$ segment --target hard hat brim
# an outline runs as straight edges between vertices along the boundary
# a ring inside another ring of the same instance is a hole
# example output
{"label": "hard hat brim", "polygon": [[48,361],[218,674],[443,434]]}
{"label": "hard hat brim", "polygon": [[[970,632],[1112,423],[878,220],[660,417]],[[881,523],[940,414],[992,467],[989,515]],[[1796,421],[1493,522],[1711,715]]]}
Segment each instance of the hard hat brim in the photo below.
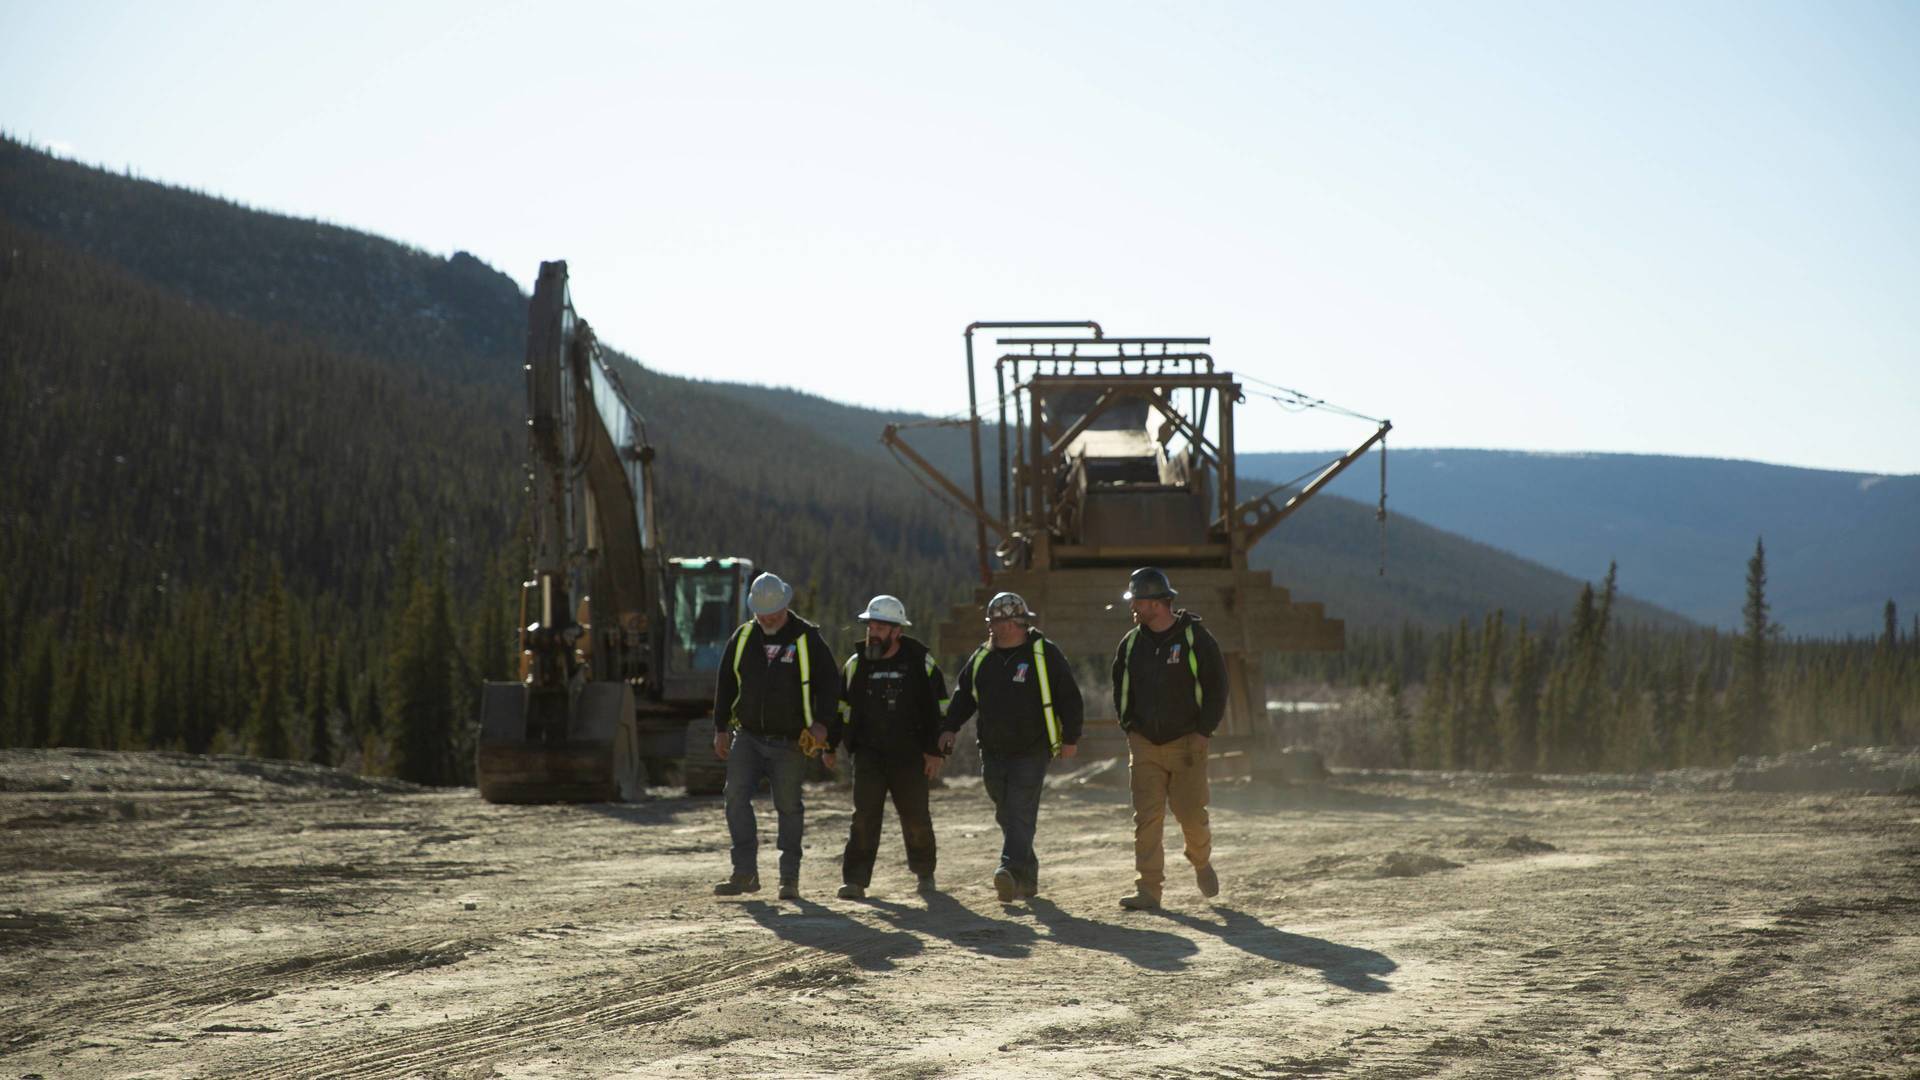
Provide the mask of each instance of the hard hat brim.
{"label": "hard hat brim", "polygon": [[866,622],[878,622],[883,624],[904,627],[909,627],[913,625],[910,620],[903,620],[897,621],[880,618],[869,613],[863,613],[855,617],[857,621]]}

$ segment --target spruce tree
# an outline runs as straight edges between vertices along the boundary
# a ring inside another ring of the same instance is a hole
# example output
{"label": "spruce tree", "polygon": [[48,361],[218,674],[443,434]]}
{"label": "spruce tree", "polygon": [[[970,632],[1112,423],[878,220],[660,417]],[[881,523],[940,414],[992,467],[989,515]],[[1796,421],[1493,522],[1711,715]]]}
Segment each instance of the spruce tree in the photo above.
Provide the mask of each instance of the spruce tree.
{"label": "spruce tree", "polygon": [[1499,727],[1496,712],[1495,684],[1501,664],[1504,641],[1504,610],[1497,610],[1483,620],[1481,640],[1477,655],[1466,739],[1468,761],[1474,769],[1497,768],[1503,761],[1499,739]]}
{"label": "spruce tree", "polygon": [[246,745],[253,755],[272,759],[291,758],[291,743],[287,722],[291,708],[292,650],[288,598],[278,562],[272,568],[266,591],[258,601],[253,626],[252,656],[255,685],[252,710],[248,723]]}
{"label": "spruce tree", "polygon": [[1538,738],[1540,722],[1543,669],[1542,660],[1536,640],[1529,636],[1526,622],[1523,617],[1516,638],[1509,695],[1501,716],[1501,733],[1502,765],[1507,771],[1522,772],[1532,770],[1538,764],[1539,750]]}
{"label": "spruce tree", "polygon": [[1774,714],[1769,682],[1771,641],[1777,629],[1769,620],[1769,606],[1765,596],[1766,570],[1763,540],[1757,540],[1754,553],[1748,562],[1746,585],[1746,602],[1743,608],[1743,632],[1738,644],[1729,704],[1735,754],[1758,754],[1770,751]]}

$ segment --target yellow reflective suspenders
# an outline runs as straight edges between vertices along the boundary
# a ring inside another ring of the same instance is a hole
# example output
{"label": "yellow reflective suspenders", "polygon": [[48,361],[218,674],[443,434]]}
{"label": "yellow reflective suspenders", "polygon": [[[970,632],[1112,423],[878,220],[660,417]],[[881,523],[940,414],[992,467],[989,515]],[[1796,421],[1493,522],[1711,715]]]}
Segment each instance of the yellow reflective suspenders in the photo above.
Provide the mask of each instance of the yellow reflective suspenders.
{"label": "yellow reflective suspenders", "polygon": [[737,632],[736,643],[733,653],[731,668],[736,682],[736,691],[734,699],[729,708],[729,728],[736,728],[740,725],[737,710],[743,689],[741,683],[741,663],[753,625],[749,622],[742,624]]}
{"label": "yellow reflective suspenders", "polygon": [[[1124,720],[1130,692],[1130,656],[1141,627],[1137,626],[1128,632],[1124,641],[1122,659],[1122,675],[1119,706],[1120,710],[1120,719]],[[1197,658],[1194,649],[1194,627],[1189,623],[1186,628],[1187,662],[1194,681],[1194,698],[1196,707],[1203,706],[1203,690],[1199,676]]]}
{"label": "yellow reflective suspenders", "polygon": [[1062,736],[1052,699],[1043,639],[1035,635],[1032,640],[1033,652],[1041,696],[1042,707],[1051,753],[1058,756],[1062,745]]}
{"label": "yellow reflective suspenders", "polygon": [[[950,701],[947,691],[943,683],[939,690],[939,696],[937,700],[937,707],[939,715],[944,718],[949,711]],[[925,664],[926,674],[930,682],[936,670],[937,665],[931,653],[925,655]]]}
{"label": "yellow reflective suspenders", "polygon": [[814,723],[810,691],[810,651],[807,646],[807,632],[803,629],[796,642],[801,681],[804,727],[810,729]]}
{"label": "yellow reflective suspenders", "polygon": [[[1044,648],[1044,639],[1035,633],[1030,638],[1036,673],[1041,696],[1041,703],[1051,752],[1057,756],[1063,743],[1060,725],[1054,708]],[[969,677],[976,704],[979,700],[978,671],[991,648],[989,642],[977,649],[969,664]],[[946,703],[942,701],[943,713]]]}
{"label": "yellow reflective suspenders", "polygon": [[842,722],[846,723],[850,722],[851,703],[850,696],[853,680],[857,670],[859,656],[857,650],[848,660],[843,669],[842,690],[843,695],[838,707],[838,713]]}

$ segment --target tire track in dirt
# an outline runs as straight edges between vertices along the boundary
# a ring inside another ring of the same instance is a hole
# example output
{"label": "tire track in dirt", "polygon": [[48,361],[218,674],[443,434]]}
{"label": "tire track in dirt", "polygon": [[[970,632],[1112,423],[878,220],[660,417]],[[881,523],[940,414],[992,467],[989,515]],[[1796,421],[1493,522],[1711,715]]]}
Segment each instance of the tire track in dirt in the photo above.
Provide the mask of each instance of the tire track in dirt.
{"label": "tire track in dirt", "polygon": [[867,947],[823,954],[818,947],[787,943],[742,956],[735,953],[695,963],[655,978],[631,980],[584,994],[555,994],[543,1001],[416,1030],[379,1036],[358,1045],[352,1053],[330,1055],[324,1065],[313,1064],[313,1053],[290,1047],[285,1058],[262,1058],[249,1063],[248,1071],[288,1077],[402,1077],[419,1075],[422,1069],[483,1062],[526,1048],[541,1046],[564,1034],[603,1035],[613,1029],[669,1021],[696,1006],[767,984],[800,981],[887,952],[893,945],[883,941]]}
{"label": "tire track in dirt", "polygon": [[0,1013],[0,1032],[31,1031],[58,1020],[61,1026],[124,1024],[159,1021],[180,1022],[187,1011],[201,1007],[208,1011],[231,1004],[259,1000],[310,983],[346,976],[363,976],[363,981],[396,972],[450,965],[512,934],[496,933],[460,939],[432,936],[383,940],[366,949],[328,954],[283,957],[199,972],[186,972],[145,979],[127,989],[91,994],[86,999],[51,999]]}

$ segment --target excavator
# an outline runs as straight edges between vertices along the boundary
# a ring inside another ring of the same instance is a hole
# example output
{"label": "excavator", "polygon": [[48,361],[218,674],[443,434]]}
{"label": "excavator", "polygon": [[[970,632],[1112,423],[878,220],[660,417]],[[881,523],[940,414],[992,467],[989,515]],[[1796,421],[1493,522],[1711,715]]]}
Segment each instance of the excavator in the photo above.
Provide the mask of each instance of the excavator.
{"label": "excavator", "polygon": [[654,449],[618,370],[572,305],[565,261],[543,261],[530,304],[526,362],[532,574],[521,587],[519,680],[484,685],[475,771],[481,797],[495,803],[605,802],[637,799],[651,782],[670,780],[676,764],[690,794],[718,792],[723,776],[712,754],[712,687],[730,633],[749,617],[745,602],[754,563],[742,557],[665,557],[655,504]]}

